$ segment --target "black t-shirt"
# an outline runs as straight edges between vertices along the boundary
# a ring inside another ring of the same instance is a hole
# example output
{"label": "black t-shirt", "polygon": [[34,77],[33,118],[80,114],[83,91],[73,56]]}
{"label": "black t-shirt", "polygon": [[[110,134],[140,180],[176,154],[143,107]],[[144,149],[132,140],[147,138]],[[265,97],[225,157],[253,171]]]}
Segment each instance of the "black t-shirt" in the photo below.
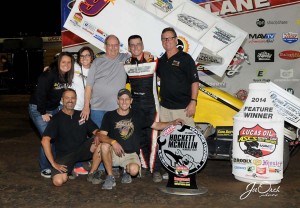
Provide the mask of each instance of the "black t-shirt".
{"label": "black t-shirt", "polygon": [[92,136],[93,131],[99,128],[92,120],[88,119],[87,121],[81,120],[80,111],[75,110],[72,116],[65,114],[62,110],[55,114],[51,119],[44,132],[42,136],[48,136],[55,140],[56,154],[58,156],[63,156],[75,151],[85,142],[88,136]]}
{"label": "black t-shirt", "polygon": [[191,56],[184,52],[180,51],[169,59],[168,60],[166,53],[159,59],[158,65],[157,74],[160,78],[160,97],[161,101],[160,104],[164,107],[170,109],[184,109],[189,103],[191,99],[191,87],[193,82],[199,82],[198,74],[195,63]]}
{"label": "black t-shirt", "polygon": [[122,147],[126,153],[132,153],[134,152],[139,153],[140,145],[140,141],[141,129],[147,126],[152,125],[143,120],[143,116],[140,112],[136,111],[130,111],[128,115],[122,116],[117,113],[117,109],[113,111],[110,111],[105,114],[102,121],[101,130],[108,132],[108,136],[113,139],[117,140],[117,141]]}

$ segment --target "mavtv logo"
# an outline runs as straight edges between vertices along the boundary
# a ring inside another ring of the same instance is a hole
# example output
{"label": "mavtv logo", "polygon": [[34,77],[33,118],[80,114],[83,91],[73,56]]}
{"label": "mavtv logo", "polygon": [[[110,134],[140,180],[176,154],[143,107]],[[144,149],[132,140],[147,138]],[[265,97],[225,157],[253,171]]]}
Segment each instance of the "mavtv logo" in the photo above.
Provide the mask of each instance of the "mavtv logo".
{"label": "mavtv logo", "polygon": [[268,33],[264,34],[249,34],[249,43],[273,43],[276,35],[276,33]]}
{"label": "mavtv logo", "polygon": [[249,34],[249,39],[274,39],[276,34],[277,33],[268,33],[264,34]]}

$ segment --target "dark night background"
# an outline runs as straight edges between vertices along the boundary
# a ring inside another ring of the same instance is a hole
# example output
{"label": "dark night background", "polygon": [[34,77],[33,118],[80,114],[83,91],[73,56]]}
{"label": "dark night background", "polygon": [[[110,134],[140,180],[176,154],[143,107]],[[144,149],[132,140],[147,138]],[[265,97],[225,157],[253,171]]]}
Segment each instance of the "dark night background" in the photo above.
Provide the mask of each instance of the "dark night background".
{"label": "dark night background", "polygon": [[18,37],[31,36],[46,36],[61,35],[61,0],[55,0],[46,1],[36,0],[22,1],[3,0],[0,4],[0,15],[1,19],[0,30],[0,38]]}

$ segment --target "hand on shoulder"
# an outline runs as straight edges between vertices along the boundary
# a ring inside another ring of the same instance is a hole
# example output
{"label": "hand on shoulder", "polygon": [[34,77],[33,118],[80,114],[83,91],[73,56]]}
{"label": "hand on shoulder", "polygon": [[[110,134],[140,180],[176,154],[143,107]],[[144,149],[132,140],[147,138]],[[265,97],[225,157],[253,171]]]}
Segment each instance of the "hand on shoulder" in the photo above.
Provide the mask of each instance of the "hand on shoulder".
{"label": "hand on shoulder", "polygon": [[154,58],[154,56],[149,52],[148,51],[144,51],[144,57],[147,61],[155,59]]}

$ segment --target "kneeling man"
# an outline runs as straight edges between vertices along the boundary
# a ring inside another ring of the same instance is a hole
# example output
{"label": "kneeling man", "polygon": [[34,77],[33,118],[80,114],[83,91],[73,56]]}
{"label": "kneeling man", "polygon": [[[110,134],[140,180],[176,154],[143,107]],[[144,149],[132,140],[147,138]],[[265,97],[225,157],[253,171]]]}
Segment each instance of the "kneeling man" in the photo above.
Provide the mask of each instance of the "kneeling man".
{"label": "kneeling man", "polygon": [[[95,151],[98,137],[93,138],[95,139],[90,138],[99,131],[97,125],[89,119],[87,120],[81,119],[80,114],[82,112],[74,110],[74,107],[76,103],[76,92],[72,89],[66,89],[62,96],[62,102],[63,106],[62,110],[55,115],[51,119],[44,132],[41,142],[47,158],[52,166],[52,172],[51,172],[53,184],[56,186],[62,186],[68,179],[68,175],[70,175],[76,162],[85,161],[92,159],[98,160],[99,154]],[[56,158],[52,152],[50,143],[53,138],[55,145]]]}
{"label": "kneeling man", "polygon": [[[101,156],[107,172],[107,177],[101,189],[112,189],[116,184],[112,170],[112,166],[120,166],[124,169],[121,183],[131,183],[132,179],[131,176],[137,176],[140,170],[141,166],[140,160],[138,155],[140,150],[140,136],[142,128],[150,127],[157,130],[162,130],[168,126],[171,125],[183,124],[183,120],[179,119],[169,122],[160,122],[146,121],[141,113],[137,111],[132,111],[130,107],[133,100],[130,91],[126,89],[121,89],[118,93],[117,97],[118,109],[107,112],[104,116],[100,130],[97,134],[97,136],[101,142]],[[93,162],[91,172],[93,172],[98,167],[99,159],[97,164],[94,160]]]}

